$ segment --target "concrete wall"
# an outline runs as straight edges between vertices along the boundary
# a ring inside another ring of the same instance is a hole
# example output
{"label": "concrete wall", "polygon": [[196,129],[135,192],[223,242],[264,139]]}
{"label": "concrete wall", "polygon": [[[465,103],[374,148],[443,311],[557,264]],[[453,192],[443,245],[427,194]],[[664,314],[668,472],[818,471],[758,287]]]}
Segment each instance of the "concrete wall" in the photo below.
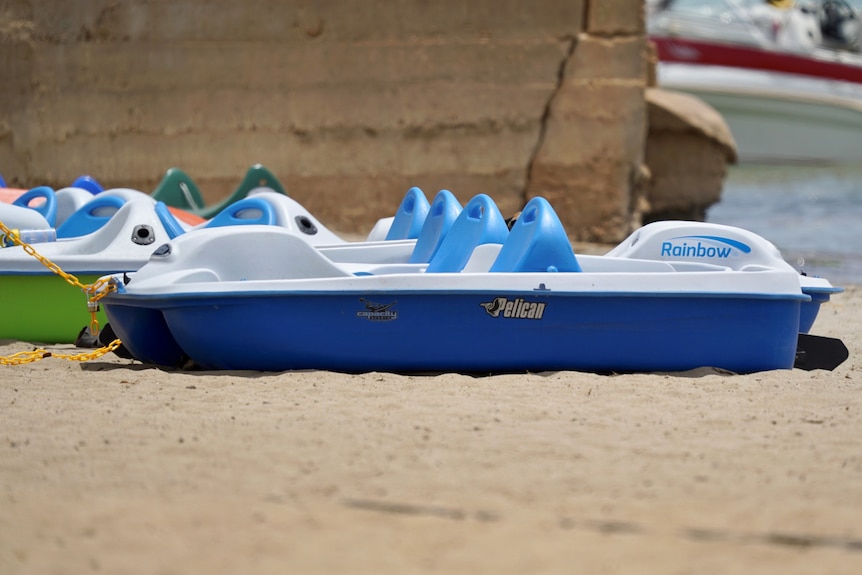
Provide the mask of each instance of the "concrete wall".
{"label": "concrete wall", "polygon": [[190,173],[210,201],[226,196],[252,163],[266,164],[282,181],[290,193],[335,230],[365,232],[379,216],[392,213],[408,187],[418,185],[431,197],[440,187],[452,190],[464,203],[475,193],[489,193],[508,216],[534,195],[544,195],[556,207],[573,238],[616,242],[638,223],[646,126],[643,0],[391,0],[261,0],[249,3],[230,0],[5,0],[0,6],[0,169],[10,186],[65,185],[84,172],[107,184],[152,190],[168,167],[177,166]]}

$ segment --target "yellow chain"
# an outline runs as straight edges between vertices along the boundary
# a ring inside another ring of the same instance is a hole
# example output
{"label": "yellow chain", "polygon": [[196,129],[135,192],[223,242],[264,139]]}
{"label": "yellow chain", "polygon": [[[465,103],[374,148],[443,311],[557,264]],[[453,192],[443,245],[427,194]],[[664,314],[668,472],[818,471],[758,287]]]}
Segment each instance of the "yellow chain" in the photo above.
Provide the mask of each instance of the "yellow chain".
{"label": "yellow chain", "polygon": [[[9,228],[0,220],[0,231],[15,244],[21,246],[25,252],[35,258],[48,269],[61,277],[68,283],[83,290],[87,297],[88,310],[91,316],[90,325],[91,334],[95,337],[99,332],[99,323],[96,315],[99,308],[98,301],[117,288],[108,278],[101,278],[89,285],[82,284],[75,276],[64,271],[56,264],[40,254],[30,245],[24,242],[20,238],[18,230]],[[56,357],[76,361],[85,361],[103,356],[121,345],[121,341],[117,339],[104,347],[90,352],[84,352],[77,354],[58,354],[39,349],[27,352],[20,352],[5,358],[0,356],[0,365],[17,365],[34,362],[46,357]]]}
{"label": "yellow chain", "polygon": [[43,349],[37,349],[29,351],[21,351],[5,357],[0,356],[0,365],[21,365],[35,362],[45,358],[52,357],[74,361],[89,361],[100,357],[118,348],[121,344],[121,339],[115,339],[106,346],[89,352],[84,352],[73,354],[69,354],[53,352]]}

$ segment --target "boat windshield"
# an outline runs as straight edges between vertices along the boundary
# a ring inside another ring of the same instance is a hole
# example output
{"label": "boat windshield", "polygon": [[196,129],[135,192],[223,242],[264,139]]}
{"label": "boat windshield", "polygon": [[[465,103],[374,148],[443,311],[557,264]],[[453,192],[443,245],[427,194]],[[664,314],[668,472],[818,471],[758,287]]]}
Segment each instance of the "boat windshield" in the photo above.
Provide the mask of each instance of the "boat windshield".
{"label": "boat windshield", "polygon": [[693,37],[760,46],[768,46],[770,41],[752,18],[749,8],[755,3],[762,4],[764,0],[655,0],[649,3],[647,23],[648,33],[654,35]]}
{"label": "boat windshield", "polygon": [[862,0],[648,0],[647,17],[648,34],[655,36],[684,37],[744,44],[800,52],[808,52],[822,48],[858,53],[862,47]]}

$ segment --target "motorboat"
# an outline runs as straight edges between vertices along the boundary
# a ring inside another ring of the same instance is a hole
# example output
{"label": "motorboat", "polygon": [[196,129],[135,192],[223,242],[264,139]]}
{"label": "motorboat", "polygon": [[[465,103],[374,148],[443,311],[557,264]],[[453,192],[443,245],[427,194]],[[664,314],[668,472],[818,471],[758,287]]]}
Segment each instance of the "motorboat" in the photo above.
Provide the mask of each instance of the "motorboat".
{"label": "motorboat", "polygon": [[[649,224],[604,256],[575,254],[557,215],[545,198],[532,198],[510,229],[490,197],[479,194],[453,218],[433,202],[415,242],[360,242],[333,246],[313,245],[293,231],[271,226],[245,226],[222,230],[194,230],[160,246],[137,272],[109,277],[111,289],[101,298],[111,326],[130,356],[147,363],[168,367],[192,364],[205,369],[278,371],[304,369],[347,371],[453,371],[486,373],[561,370],[612,372],[688,370],[706,365],[741,373],[794,367],[803,307],[812,305],[812,295],[804,290],[800,274],[785,262],[772,244],[750,232],[729,227],[691,228],[692,222]],[[819,293],[825,298],[839,290],[824,282]]]}
{"label": "motorboat", "polygon": [[662,88],[685,92],[698,97],[713,107],[725,118],[738,147],[740,163],[842,163],[862,161],[859,133],[862,128],[862,55],[859,51],[862,38],[862,0],[834,0],[786,2],[755,0],[659,0],[648,3],[647,23],[648,33],[658,52],[657,83]]}

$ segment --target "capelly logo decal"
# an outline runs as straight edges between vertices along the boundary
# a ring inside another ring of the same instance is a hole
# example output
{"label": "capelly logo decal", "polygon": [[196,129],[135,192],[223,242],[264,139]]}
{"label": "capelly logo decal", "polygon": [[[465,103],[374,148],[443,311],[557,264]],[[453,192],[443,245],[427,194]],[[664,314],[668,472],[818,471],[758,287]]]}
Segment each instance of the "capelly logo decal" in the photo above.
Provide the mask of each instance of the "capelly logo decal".
{"label": "capelly logo decal", "polygon": [[356,317],[364,318],[370,321],[389,321],[397,319],[398,315],[396,311],[390,309],[398,302],[396,301],[386,304],[380,304],[360,298],[359,299],[365,306],[365,310],[356,312]]}
{"label": "capelly logo decal", "polygon": [[704,258],[714,258],[723,259],[739,255],[734,253],[734,249],[746,254],[751,252],[751,247],[742,242],[728,238],[717,236],[703,236],[694,235],[690,236],[681,236],[662,242],[660,256],[675,257]]}
{"label": "capelly logo decal", "polygon": [[539,302],[527,302],[521,298],[509,299],[505,297],[497,297],[493,301],[480,303],[487,313],[495,318],[500,317],[508,318],[531,319],[542,319],[546,304]]}

